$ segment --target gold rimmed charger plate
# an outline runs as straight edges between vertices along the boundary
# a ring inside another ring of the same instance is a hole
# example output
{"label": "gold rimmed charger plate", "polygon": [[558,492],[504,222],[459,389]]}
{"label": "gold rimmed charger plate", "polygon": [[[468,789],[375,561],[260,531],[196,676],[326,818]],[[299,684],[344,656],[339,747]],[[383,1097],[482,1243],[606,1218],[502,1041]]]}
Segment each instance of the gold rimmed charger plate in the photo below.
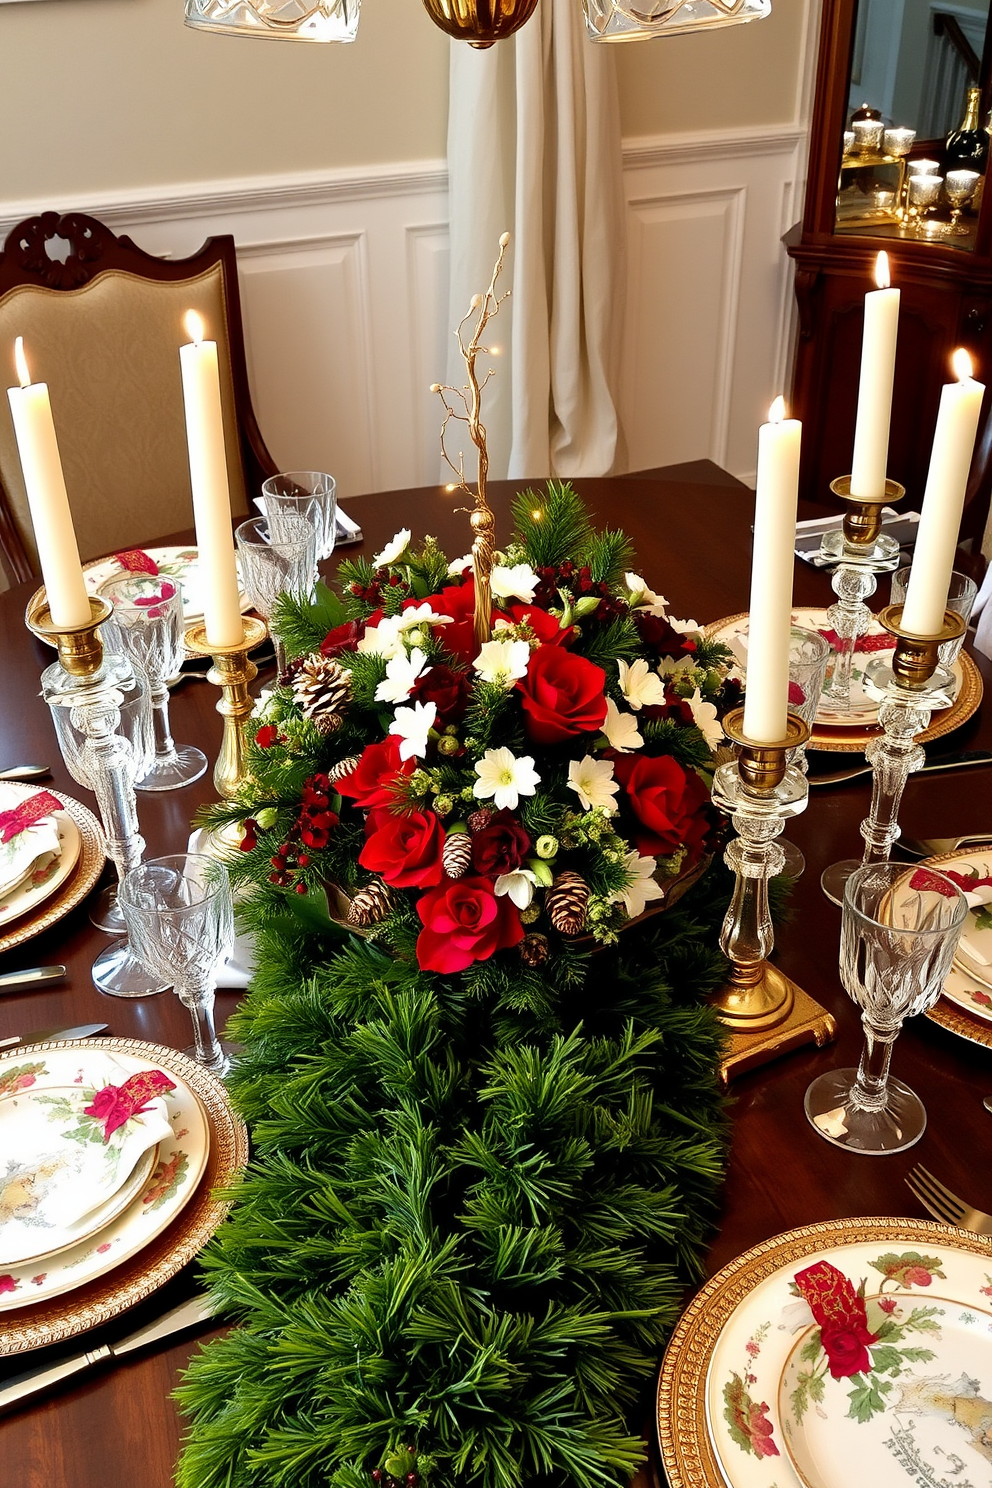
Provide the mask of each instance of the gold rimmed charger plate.
{"label": "gold rimmed charger plate", "polygon": [[[929,727],[917,737],[918,742],[925,744],[949,733],[961,726],[977,711],[983,697],[983,681],[975,661],[963,650],[958,659],[962,677],[960,689],[952,704],[935,715]],[[882,736],[884,731],[876,725],[862,727],[832,726],[815,723],[807,748],[818,751],[863,753],[872,739]],[[746,617],[747,611],[714,622],[704,628],[703,635],[713,637],[726,628]]]}
{"label": "gold rimmed charger plate", "polygon": [[80,850],[74,869],[54,893],[30,912],[21,916],[0,934],[0,953],[23,943],[54,925],[85,899],[100,877],[105,861],[102,835],[96,817],[83,805],[60,791],[58,795],[66,814],[71,817],[79,832]]}
{"label": "gold rimmed charger plate", "polygon": [[[942,995],[924,1015],[932,1022],[967,1041],[992,1049],[992,1023],[970,1012],[958,1003]],[[924,859],[919,865],[938,868],[962,860],[971,855],[964,848],[953,852]]]}
{"label": "gold rimmed charger plate", "polygon": [[726,1488],[727,1480],[719,1464],[707,1425],[707,1392],[710,1364],[720,1336],[737,1309],[757,1286],[786,1266],[818,1256],[822,1252],[844,1244],[907,1244],[919,1248],[944,1246],[952,1236],[955,1246],[992,1259],[992,1243],[985,1237],[933,1221],[904,1218],[850,1218],[810,1225],[780,1234],[748,1250],[724,1267],[699,1291],[679,1320],[664,1357],[658,1386],[656,1420],[660,1450],[669,1488]]}
{"label": "gold rimmed charger plate", "polygon": [[112,1319],[156,1291],[201,1251],[228,1213],[231,1202],[217,1195],[234,1181],[248,1160],[248,1136],[244,1124],[234,1111],[223,1083],[190,1057],[174,1049],[131,1039],[108,1038],[18,1047],[18,1058],[54,1048],[97,1049],[109,1053],[131,1054],[180,1075],[203,1106],[209,1127],[210,1145],[205,1169],[196,1192],[169,1226],[136,1255],[87,1284],[43,1303],[4,1312],[0,1329],[0,1355],[12,1355],[70,1339]]}

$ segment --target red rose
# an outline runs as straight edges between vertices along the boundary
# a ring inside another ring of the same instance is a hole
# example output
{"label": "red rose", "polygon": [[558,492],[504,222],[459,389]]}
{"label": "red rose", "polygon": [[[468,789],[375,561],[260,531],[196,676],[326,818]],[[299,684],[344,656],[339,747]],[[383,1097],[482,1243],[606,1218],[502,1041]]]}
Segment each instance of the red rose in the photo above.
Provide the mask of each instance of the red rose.
{"label": "red rose", "polygon": [[320,646],[320,653],[327,658],[334,658],[346,652],[355,650],[365,628],[360,623],[353,621],[347,621],[333,628],[325,637]]}
{"label": "red rose", "polygon": [[361,865],[380,875],[388,884],[403,888],[422,888],[438,884],[443,876],[442,855],[444,832],[435,813],[416,811],[402,816],[379,811],[376,816],[377,827],[367,841],[359,857]]}
{"label": "red rose", "polygon": [[605,674],[602,668],[558,646],[542,645],[531,655],[526,676],[517,683],[525,713],[528,735],[539,744],[554,744],[584,733],[596,732],[606,719]]}
{"label": "red rose", "polygon": [[417,941],[417,957],[420,968],[446,974],[462,971],[476,961],[489,959],[496,951],[517,945],[525,934],[518,913],[508,896],[497,897],[490,882],[482,877],[466,877],[431,890],[418,901],[417,910],[424,927]]}
{"label": "red rose", "polygon": [[521,866],[531,846],[530,837],[508,809],[502,809],[493,816],[486,827],[473,834],[471,841],[473,866],[476,872],[494,877],[512,872]]}
{"label": "red rose", "polygon": [[642,855],[667,855],[684,843],[692,854],[700,849],[709,825],[702,809],[709,799],[709,791],[695,771],[687,771],[670,756],[652,757],[640,755],[622,755],[614,760],[614,773],[626,791],[629,804],[639,824],[634,831],[634,840]]}
{"label": "red rose", "polygon": [[912,1265],[904,1269],[903,1276],[904,1285],[929,1286],[933,1283],[931,1274],[925,1267]]}
{"label": "red rose", "polygon": [[852,1318],[848,1324],[824,1324],[821,1328],[821,1340],[828,1359],[830,1374],[835,1380],[871,1371],[871,1360],[867,1345],[876,1342],[876,1336],[865,1325]]}
{"label": "red rose", "polygon": [[799,1293],[809,1305],[815,1320],[820,1327],[822,1345],[827,1355],[831,1377],[838,1379],[872,1371],[868,1346],[877,1342],[877,1335],[868,1329],[865,1298],[856,1291],[848,1278],[829,1262],[822,1260],[795,1274],[795,1282]]}
{"label": "red rose", "polygon": [[[435,633],[449,652],[458,659],[468,665],[477,655],[479,650],[474,631],[474,579],[470,576],[463,584],[447,586],[438,593],[426,597],[426,601],[414,598],[404,602],[403,609],[428,602],[435,613],[451,617],[453,623],[438,627]],[[500,611],[494,609],[491,619],[508,618]]]}
{"label": "red rose", "polygon": [[567,645],[574,635],[574,626],[560,628],[558,618],[549,614],[533,602],[516,601],[508,606],[509,617],[518,625],[527,625],[543,644]]}
{"label": "red rose", "polygon": [[652,615],[646,611],[632,611],[631,615],[640,638],[645,645],[661,655],[677,656],[695,648],[694,643],[688,644],[686,635],[675,630],[666,618]]}
{"label": "red rose", "polygon": [[434,702],[437,710],[437,725],[442,728],[447,725],[458,721],[463,717],[469,697],[471,684],[466,673],[457,670],[444,663],[435,663],[416,680],[410,695],[412,702],[418,701],[424,704]]}
{"label": "red rose", "polygon": [[383,741],[368,745],[364,750],[355,769],[336,783],[337,793],[353,800],[358,807],[369,809],[391,805],[393,798],[391,786],[398,776],[411,775],[416,767],[414,758],[403,762],[400,758],[400,741],[396,735],[388,735]]}

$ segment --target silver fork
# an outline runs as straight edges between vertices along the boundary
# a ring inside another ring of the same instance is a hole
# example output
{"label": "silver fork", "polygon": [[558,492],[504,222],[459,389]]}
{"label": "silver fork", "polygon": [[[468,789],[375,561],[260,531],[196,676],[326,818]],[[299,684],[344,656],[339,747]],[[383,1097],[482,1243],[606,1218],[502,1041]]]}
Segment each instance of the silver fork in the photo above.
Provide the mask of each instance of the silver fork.
{"label": "silver fork", "polygon": [[927,1211],[935,1218],[945,1223],[986,1235],[992,1234],[992,1215],[967,1205],[919,1163],[906,1175],[906,1183]]}

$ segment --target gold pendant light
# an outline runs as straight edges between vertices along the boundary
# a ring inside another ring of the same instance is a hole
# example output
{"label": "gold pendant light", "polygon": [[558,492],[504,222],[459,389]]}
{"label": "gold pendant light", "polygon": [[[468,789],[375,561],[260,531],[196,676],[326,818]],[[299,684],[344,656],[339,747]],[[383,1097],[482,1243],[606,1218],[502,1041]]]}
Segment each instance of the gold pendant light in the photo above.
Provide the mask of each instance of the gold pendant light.
{"label": "gold pendant light", "polygon": [[423,0],[427,13],[438,27],[454,39],[465,41],[475,49],[485,49],[516,32],[531,16],[536,8],[537,0]]}

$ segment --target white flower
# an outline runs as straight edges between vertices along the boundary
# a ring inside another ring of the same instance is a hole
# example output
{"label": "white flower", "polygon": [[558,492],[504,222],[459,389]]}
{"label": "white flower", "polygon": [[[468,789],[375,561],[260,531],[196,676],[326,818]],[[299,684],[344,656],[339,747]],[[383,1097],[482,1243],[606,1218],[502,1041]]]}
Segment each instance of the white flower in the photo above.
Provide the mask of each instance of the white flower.
{"label": "white flower", "polygon": [[376,626],[368,628],[357,644],[357,651],[366,654],[374,654],[388,658],[404,654],[404,649],[398,617],[386,617]]}
{"label": "white flower", "polygon": [[667,600],[650,589],[640,575],[629,572],[624,574],[624,581],[629,593],[629,602],[631,609],[641,610],[655,616],[664,617],[666,613]]}
{"label": "white flower", "polygon": [[527,641],[507,640],[494,640],[484,643],[478,655],[471,664],[484,681],[507,686],[511,682],[526,675],[531,651]]}
{"label": "white flower", "polygon": [[606,719],[603,725],[603,730],[611,747],[620,752],[630,752],[643,746],[643,739],[638,731],[636,720],[631,714],[620,711],[612,698],[608,698]]}
{"label": "white flower", "polygon": [[401,632],[423,625],[445,625],[453,623],[451,617],[434,612],[429,602],[425,601],[419,605],[411,606],[392,618]]}
{"label": "white flower", "polygon": [[611,902],[618,902],[623,904],[630,918],[634,918],[643,912],[647,902],[664,898],[664,889],[652,878],[656,868],[656,858],[648,856],[642,856],[635,850],[626,854],[625,863],[628,876],[625,887],[611,896]]}
{"label": "white flower", "polygon": [[447,573],[449,577],[458,577],[464,574],[473,564],[473,555],[469,553],[449,563]]}
{"label": "white flower", "polygon": [[496,896],[507,895],[518,909],[526,909],[532,900],[537,879],[535,872],[525,869],[519,869],[510,873],[501,875],[496,879],[494,888]]}
{"label": "white flower", "polygon": [[572,760],[569,765],[568,786],[578,794],[580,803],[585,810],[602,809],[610,813],[616,811],[616,804],[613,798],[619,791],[619,785],[614,779],[613,763],[607,760],[597,760],[588,754],[581,760]]}
{"label": "white flower", "polygon": [[622,692],[631,709],[638,710],[643,706],[662,705],[665,699],[664,687],[659,676],[651,671],[646,661],[640,658],[631,664],[618,660],[619,679]]}
{"label": "white flower", "polygon": [[491,796],[497,809],[516,809],[521,795],[533,795],[541,779],[535,770],[533,758],[528,756],[516,758],[507,747],[488,749],[482,759],[476,763],[475,770],[479,778],[474,784],[473,791],[476,798],[483,799]]}
{"label": "white flower", "polygon": [[406,551],[409,545],[411,537],[411,529],[403,528],[398,532],[382,551],[375,555],[372,560],[372,566],[376,568],[388,566],[396,562]]}
{"label": "white flower", "polygon": [[427,659],[423,651],[415,647],[408,655],[403,651],[388,660],[385,677],[377,686],[374,699],[391,703],[398,703],[408,698],[416,682],[427,666]]}
{"label": "white flower", "polygon": [[274,696],[274,689],[271,687],[262,689],[254,705],[251,715],[252,719],[260,719],[264,721],[270,721],[277,716],[279,709],[279,701]]}
{"label": "white flower", "polygon": [[402,760],[424,756],[427,750],[428,735],[436,720],[437,712],[436,704],[432,702],[425,705],[416,701],[412,707],[398,707],[388,732],[401,738],[400,755]]}
{"label": "white flower", "polygon": [[516,597],[524,601],[532,601],[538,582],[538,577],[528,563],[521,563],[511,567],[504,565],[494,565],[491,576],[491,589],[494,597],[503,598]]}
{"label": "white flower", "polygon": [[672,628],[679,633],[686,634],[695,634],[700,632],[702,628],[694,619],[682,620],[669,616],[668,619]]}
{"label": "white flower", "polygon": [[723,739],[723,729],[717,718],[717,709],[712,703],[702,698],[698,686],[687,701],[692,713],[694,722],[704,737],[711,750],[716,748]]}

